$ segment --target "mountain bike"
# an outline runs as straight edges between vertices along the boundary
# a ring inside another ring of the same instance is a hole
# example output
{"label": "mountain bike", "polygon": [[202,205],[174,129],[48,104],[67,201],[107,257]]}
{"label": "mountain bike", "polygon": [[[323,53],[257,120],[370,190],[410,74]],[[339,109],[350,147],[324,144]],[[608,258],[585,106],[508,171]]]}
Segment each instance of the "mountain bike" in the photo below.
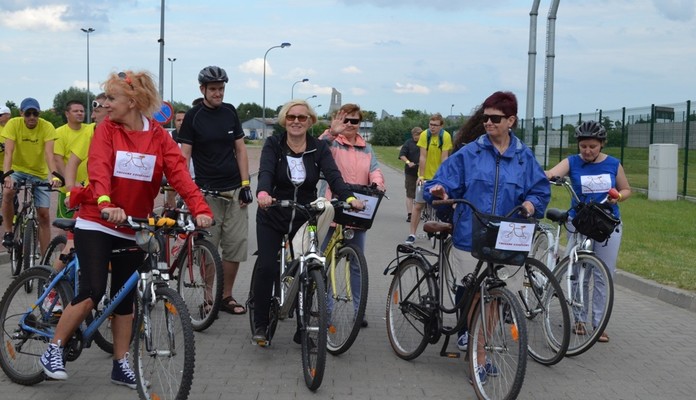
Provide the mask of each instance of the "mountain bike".
{"label": "mountain bike", "polygon": [[[474,205],[463,199],[435,200],[432,205],[465,204],[473,209],[474,225],[472,231],[473,244],[472,255],[479,260],[473,273],[466,275],[460,283],[468,289],[459,301],[454,301],[453,272],[445,250],[446,236],[452,229],[452,224],[432,222],[426,224],[429,232],[438,237],[440,244],[436,263],[431,263],[426,256],[435,255],[428,250],[408,245],[397,245],[397,256],[384,271],[385,275],[391,273],[393,277],[389,289],[386,310],[386,321],[388,337],[392,348],[398,357],[409,361],[418,357],[429,343],[436,344],[443,334],[445,339],[440,355],[448,357],[459,357],[459,353],[446,352],[450,335],[456,334],[467,323],[469,333],[468,354],[470,378],[478,398],[515,398],[520,392],[525,375],[527,354],[527,338],[526,317],[518,298],[506,288],[506,282],[498,276],[498,271],[508,265],[524,265],[527,260],[526,251],[497,250],[496,236],[503,222],[516,224],[526,220],[514,220],[508,217],[521,208],[516,208],[506,217],[488,216],[479,212]],[[445,325],[445,314],[457,315],[455,326]]]}
{"label": "mountain bike", "polygon": [[[541,223],[535,235],[532,255],[546,264],[553,271],[563,290],[572,319],[570,341],[566,355],[571,356],[580,355],[591,348],[596,342],[608,323],[612,311],[614,294],[613,280],[607,265],[592,251],[593,241],[578,231],[573,231],[569,226],[569,210],[550,208],[546,210],[546,218],[552,221],[556,227]],[[568,178],[555,178],[549,181],[554,185],[565,187],[578,204],[587,204],[579,200]],[[565,248],[565,257],[560,258],[561,251],[560,236],[562,227],[573,237],[573,244]]]}
{"label": "mountain bike", "polygon": [[[125,225],[136,231],[136,246],[115,250],[123,252],[144,251],[147,257],[101,313],[90,323],[81,325],[65,345],[64,353],[67,361],[74,361],[91,342],[98,328],[130,291],[136,289],[137,317],[133,348],[133,357],[138,393],[141,399],[184,399],[188,397],[193,378],[195,355],[194,337],[188,310],[183,300],[176,291],[168,287],[167,266],[158,262],[159,242],[157,238],[176,222],[167,218],[140,218],[128,217]],[[52,338],[60,316],[57,306],[70,303],[75,292],[70,282],[72,273],[76,275],[79,261],[76,256],[58,274],[49,268],[41,266],[25,271],[11,283],[0,301],[0,319],[2,339],[0,350],[0,365],[11,381],[24,385],[34,385],[46,379],[39,358]],[[28,295],[20,290],[28,281],[42,289],[35,295]],[[47,301],[51,292],[58,294]]]}
{"label": "mountain bike", "polygon": [[[320,253],[317,235],[317,217],[326,209],[325,200],[321,199],[305,205],[289,200],[282,200],[274,202],[271,207],[293,208],[297,213],[303,213],[308,219],[305,231],[298,231],[296,235],[306,235],[309,246],[305,249],[293,249],[292,241],[288,234],[284,234],[278,262],[279,267],[278,276],[275,281],[269,312],[269,323],[266,334],[267,342],[257,344],[263,347],[270,346],[279,320],[288,319],[297,309],[302,356],[302,368],[306,386],[313,392],[320,387],[324,375],[327,347],[328,316],[326,291],[324,277],[325,259]],[[246,305],[249,312],[249,317],[252,334],[255,330],[254,317],[254,287],[260,267],[257,258],[251,278],[251,287]]]}

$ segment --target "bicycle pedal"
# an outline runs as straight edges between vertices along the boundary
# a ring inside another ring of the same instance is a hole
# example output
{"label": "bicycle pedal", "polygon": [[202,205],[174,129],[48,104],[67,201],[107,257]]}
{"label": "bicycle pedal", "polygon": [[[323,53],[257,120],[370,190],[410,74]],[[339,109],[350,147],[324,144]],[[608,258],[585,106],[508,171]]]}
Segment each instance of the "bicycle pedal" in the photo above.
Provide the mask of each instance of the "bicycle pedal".
{"label": "bicycle pedal", "polygon": [[459,352],[445,352],[440,355],[447,358],[457,359],[456,358],[461,358],[461,353]]}

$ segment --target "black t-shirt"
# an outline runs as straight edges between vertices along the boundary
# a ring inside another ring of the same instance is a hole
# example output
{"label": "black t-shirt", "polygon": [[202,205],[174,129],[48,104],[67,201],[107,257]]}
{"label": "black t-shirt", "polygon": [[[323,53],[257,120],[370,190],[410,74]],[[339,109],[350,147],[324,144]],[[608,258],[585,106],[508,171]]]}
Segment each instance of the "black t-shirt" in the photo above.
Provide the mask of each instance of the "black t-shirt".
{"label": "black t-shirt", "polygon": [[402,146],[400,151],[399,158],[406,155],[407,159],[415,164],[413,167],[409,167],[406,163],[404,169],[405,174],[413,176],[418,176],[418,166],[420,155],[420,149],[417,145],[413,138],[409,138]]}
{"label": "black t-shirt", "polygon": [[235,189],[241,186],[241,178],[235,151],[235,140],[243,140],[244,134],[236,109],[232,104],[223,103],[219,108],[211,109],[201,103],[191,109],[186,113],[177,137],[177,142],[192,145],[192,157],[195,173],[195,180],[199,187],[207,189],[224,191]]}

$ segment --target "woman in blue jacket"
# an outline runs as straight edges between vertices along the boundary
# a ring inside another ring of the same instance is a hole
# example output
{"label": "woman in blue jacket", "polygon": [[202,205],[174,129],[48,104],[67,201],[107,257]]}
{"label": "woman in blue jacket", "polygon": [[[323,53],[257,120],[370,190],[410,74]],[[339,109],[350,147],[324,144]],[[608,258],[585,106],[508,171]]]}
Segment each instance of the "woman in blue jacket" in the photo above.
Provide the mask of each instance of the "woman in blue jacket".
{"label": "woman in blue jacket", "polygon": [[[466,199],[475,205],[481,212],[497,215],[505,215],[518,205],[522,205],[528,215],[542,218],[550,198],[550,186],[543,169],[537,162],[532,151],[514,135],[512,130],[517,124],[517,101],[514,93],[497,91],[483,102],[482,107],[484,112],[483,123],[486,133],[462,148],[441,164],[433,179],[426,183],[424,189],[424,199],[429,202],[435,199],[457,198]],[[472,211],[467,205],[455,208],[453,219],[454,224],[452,258],[457,270],[455,278],[458,283],[464,275],[473,272],[478,261],[471,256]],[[492,374],[491,368],[496,368],[488,365],[481,367],[478,372],[484,381],[486,374]],[[465,333],[459,337],[458,346],[465,350],[468,339]]]}

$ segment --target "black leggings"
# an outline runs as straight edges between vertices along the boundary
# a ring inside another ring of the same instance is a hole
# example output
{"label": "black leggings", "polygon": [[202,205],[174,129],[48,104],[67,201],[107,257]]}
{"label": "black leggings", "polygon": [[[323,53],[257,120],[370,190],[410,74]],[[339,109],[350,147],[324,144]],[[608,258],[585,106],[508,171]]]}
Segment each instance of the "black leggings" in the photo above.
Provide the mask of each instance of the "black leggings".
{"label": "black leggings", "polygon": [[[77,256],[80,261],[79,294],[74,298],[71,304],[75,305],[91,297],[95,305],[101,300],[105,292],[109,270],[109,263],[111,263],[111,278],[110,295],[112,299],[141,263],[144,259],[144,252],[140,251],[128,252],[112,255],[112,250],[136,246],[135,242],[98,231],[75,229],[74,234],[75,247]],[[114,310],[114,314],[121,315],[128,315],[133,313],[133,303],[134,290],[132,290]]]}

